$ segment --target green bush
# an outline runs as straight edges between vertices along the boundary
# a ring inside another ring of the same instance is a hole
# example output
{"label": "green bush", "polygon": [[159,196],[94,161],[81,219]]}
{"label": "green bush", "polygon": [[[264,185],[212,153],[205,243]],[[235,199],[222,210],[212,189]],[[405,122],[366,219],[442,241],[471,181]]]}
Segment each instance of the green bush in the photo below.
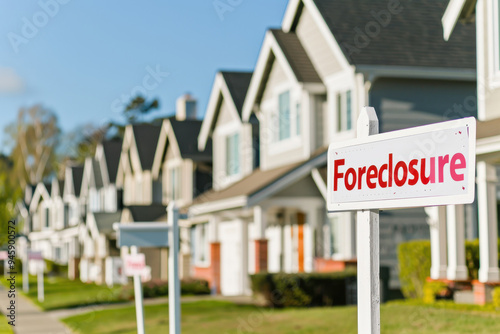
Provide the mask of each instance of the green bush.
{"label": "green bush", "polygon": [[399,271],[400,269],[399,275],[401,286],[401,290],[405,298],[423,298],[424,294],[423,289],[426,279],[430,275],[431,260],[430,241],[426,240],[417,240],[413,241],[410,241],[400,244],[398,249]]}
{"label": "green bush", "polygon": [[46,273],[50,276],[52,276],[67,277],[68,273],[68,266],[66,265],[62,265],[50,260],[45,259]]}
{"label": "green bush", "polygon": [[[207,281],[203,280],[193,279],[185,279],[181,281],[181,295],[203,295],[210,294],[210,289]],[[163,296],[168,296],[168,281],[156,280],[152,280],[142,284],[143,296],[145,298],[153,298]],[[123,285],[120,292],[120,296],[125,299],[134,299],[134,291],[133,284]]]}
{"label": "green bush", "polygon": [[251,280],[252,290],[255,295],[260,295],[271,305],[275,307],[302,306],[321,306],[342,305],[346,305],[346,287],[348,281],[356,278],[356,273],[353,269],[348,271],[327,273],[306,273],[292,274],[278,273],[274,274],[268,273],[259,273],[250,276]]}
{"label": "green bush", "polygon": [[500,308],[500,287],[495,287],[492,294],[493,300],[493,304],[496,308]]}
{"label": "green bush", "polygon": [[439,281],[429,281],[431,282],[426,282],[424,283],[423,292],[423,301],[426,303],[432,303],[436,300],[436,296],[444,294],[448,289],[448,287],[446,283]]}

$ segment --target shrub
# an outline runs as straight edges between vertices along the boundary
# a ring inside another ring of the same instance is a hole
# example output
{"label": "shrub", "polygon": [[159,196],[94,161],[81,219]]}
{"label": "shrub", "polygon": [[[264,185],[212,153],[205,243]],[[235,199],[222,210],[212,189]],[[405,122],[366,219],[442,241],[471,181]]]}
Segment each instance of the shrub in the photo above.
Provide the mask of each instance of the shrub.
{"label": "shrub", "polygon": [[465,247],[466,265],[468,269],[468,275],[469,279],[474,280],[478,280],[479,258],[479,240],[478,239],[474,240],[465,240]]}
{"label": "shrub", "polygon": [[292,274],[278,273],[274,274],[268,273],[260,273],[251,275],[251,280],[252,290],[255,295],[261,295],[271,305],[275,307],[300,306],[318,306],[345,305],[347,300],[346,295],[347,295],[346,286],[349,280],[356,277],[356,273],[353,269],[348,271],[327,273],[306,273]]}
{"label": "shrub", "polygon": [[401,286],[401,290],[405,298],[423,298],[424,294],[423,289],[426,279],[429,276],[431,264],[430,241],[424,240],[417,240],[413,241],[410,241],[400,244],[398,249],[399,271],[400,269],[399,275]]}
{"label": "shrub", "polygon": [[449,290],[447,284],[443,282],[437,281],[431,281],[429,282],[425,282],[424,286],[423,287],[423,301],[426,303],[433,303],[436,299],[437,296],[442,296],[447,294]]}
{"label": "shrub", "polygon": [[500,287],[495,287],[492,294],[493,300],[493,304],[496,308],[500,308]]}
{"label": "shrub", "polygon": [[68,271],[68,266],[66,265],[62,265],[50,260],[45,259],[46,271],[50,276],[54,276],[67,277]]}
{"label": "shrub", "polygon": [[[210,290],[207,281],[203,280],[193,279],[186,279],[181,281],[181,295],[203,295],[210,294]],[[156,280],[152,280],[142,284],[143,296],[145,298],[153,298],[163,296],[168,296],[168,281]],[[120,296],[125,299],[134,299],[134,289],[133,284],[123,285],[120,292]]]}

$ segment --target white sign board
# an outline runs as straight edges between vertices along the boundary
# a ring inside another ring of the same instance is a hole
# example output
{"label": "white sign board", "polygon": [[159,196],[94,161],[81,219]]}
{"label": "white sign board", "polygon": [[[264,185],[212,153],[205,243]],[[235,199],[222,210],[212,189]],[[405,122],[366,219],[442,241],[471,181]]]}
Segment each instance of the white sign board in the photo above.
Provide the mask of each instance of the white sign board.
{"label": "white sign board", "polygon": [[40,251],[28,251],[28,259],[31,260],[43,260],[42,252]]}
{"label": "white sign board", "polygon": [[8,258],[8,252],[6,251],[0,251],[0,260],[7,260]]}
{"label": "white sign board", "polygon": [[146,267],[145,256],[142,252],[137,254],[129,254],[124,256],[124,272],[126,276],[129,276],[142,275]]}
{"label": "white sign board", "polygon": [[475,155],[476,121],[474,117],[466,118],[360,138],[330,145],[328,155],[327,208],[329,212],[337,211],[415,207],[471,203],[474,199],[475,175]]}

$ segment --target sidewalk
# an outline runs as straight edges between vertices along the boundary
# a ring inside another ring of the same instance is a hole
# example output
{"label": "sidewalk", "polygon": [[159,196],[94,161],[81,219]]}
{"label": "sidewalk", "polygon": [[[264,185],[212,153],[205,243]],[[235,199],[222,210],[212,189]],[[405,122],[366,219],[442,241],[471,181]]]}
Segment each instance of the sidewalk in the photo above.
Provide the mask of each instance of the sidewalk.
{"label": "sidewalk", "polygon": [[[52,315],[47,312],[43,312],[27,298],[21,295],[19,289],[16,294],[15,303],[16,301],[16,315],[14,331],[17,334],[69,334],[73,332],[67,328]],[[6,314],[8,305],[10,305],[10,300],[8,297],[7,290],[4,286],[0,285],[0,309],[2,313]]]}

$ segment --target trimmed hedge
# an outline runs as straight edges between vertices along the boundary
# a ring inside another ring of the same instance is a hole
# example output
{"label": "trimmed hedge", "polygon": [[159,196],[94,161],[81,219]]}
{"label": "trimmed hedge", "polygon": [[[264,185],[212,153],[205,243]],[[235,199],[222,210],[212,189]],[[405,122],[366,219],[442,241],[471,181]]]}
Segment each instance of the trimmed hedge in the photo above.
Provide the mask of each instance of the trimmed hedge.
{"label": "trimmed hedge", "polygon": [[425,282],[423,289],[423,301],[426,303],[430,304],[436,301],[437,297],[445,296],[449,293],[448,286],[446,283],[438,281],[431,281],[429,282]]}
{"label": "trimmed hedge", "polygon": [[[185,279],[181,281],[181,295],[205,295],[210,294],[210,289],[207,281],[203,280],[193,279]],[[143,296],[145,298],[153,298],[163,296],[168,296],[168,281],[156,280],[152,280],[142,284]],[[122,286],[120,296],[126,299],[134,299],[134,289],[133,284],[129,284]]]}
{"label": "trimmed hedge", "polygon": [[493,300],[493,304],[496,308],[500,308],[500,287],[495,287],[492,294]]}
{"label": "trimmed hedge", "polygon": [[[426,240],[419,240],[415,241],[411,241],[400,244],[398,251],[400,274],[401,289],[405,298],[424,298],[424,293],[423,288],[427,278],[430,274],[431,259],[430,248],[430,241]],[[465,241],[465,249],[466,265],[468,269],[468,276],[470,280],[477,280],[479,267],[479,239]],[[499,260],[500,258],[500,240],[499,238],[498,246]]]}
{"label": "trimmed hedge", "polygon": [[349,281],[355,281],[356,275],[356,270],[347,270],[347,271],[327,273],[303,273],[293,274],[277,273],[273,274],[269,273],[259,273],[250,276],[251,280],[252,290],[255,295],[261,295],[267,302],[270,306],[281,307],[321,306],[346,305],[347,299],[347,294],[346,287]]}
{"label": "trimmed hedge", "polygon": [[405,242],[400,244],[398,249],[399,271],[399,275],[401,286],[401,290],[405,298],[424,298],[424,293],[423,289],[427,277],[429,277],[431,265],[431,258],[430,241],[426,240],[416,240]]}

